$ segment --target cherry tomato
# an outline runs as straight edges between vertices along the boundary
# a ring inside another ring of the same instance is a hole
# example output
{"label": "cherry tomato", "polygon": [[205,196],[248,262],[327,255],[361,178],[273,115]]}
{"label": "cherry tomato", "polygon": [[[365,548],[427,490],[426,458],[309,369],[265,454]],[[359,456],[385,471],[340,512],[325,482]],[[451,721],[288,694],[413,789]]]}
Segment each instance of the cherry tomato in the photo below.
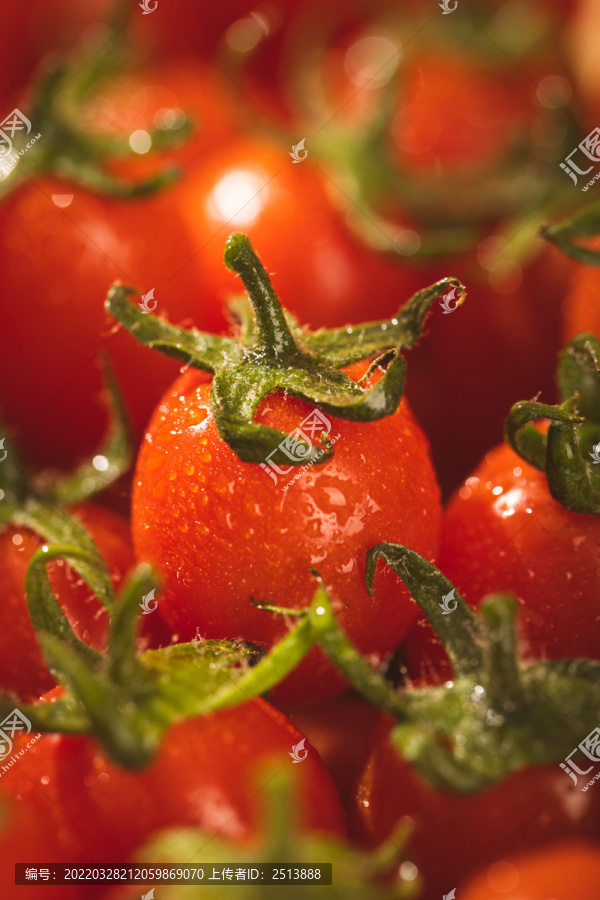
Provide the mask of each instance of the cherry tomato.
{"label": "cherry tomato", "polygon": [[[600,623],[596,610],[599,584],[598,547],[600,540],[600,521],[597,516],[569,512],[550,496],[545,474],[525,462],[505,444],[491,451],[449,502],[444,517],[439,567],[472,606],[477,606],[485,595],[494,591],[509,591],[515,594],[520,604],[519,620],[525,653],[532,657],[566,658],[570,657],[599,659]],[[451,677],[445,653],[426,622],[420,622],[415,636],[408,642],[405,653],[409,671],[414,675],[437,672],[441,678]]]}
{"label": "cherry tomato", "polygon": [[[5,805],[7,826],[0,834],[0,858],[4,886],[14,880],[14,862],[26,858],[30,850],[26,831],[34,812],[36,821],[43,824],[46,836],[45,846],[37,848],[36,861],[67,862],[74,865],[101,863],[121,864],[162,828],[197,826],[207,834],[247,845],[259,834],[265,812],[261,789],[269,776],[264,771],[265,766],[289,767],[297,777],[300,825],[307,830],[344,836],[345,826],[341,806],[330,778],[312,747],[301,765],[293,765],[289,754],[303,736],[284,715],[260,698],[239,707],[195,718],[174,726],[168,733],[155,760],[142,771],[125,770],[111,761],[92,737],[44,734],[8,767],[0,779],[0,798]],[[79,896],[96,897],[103,888],[85,887]],[[24,739],[15,744],[17,754],[28,742]]]}
{"label": "cherry tomato", "polygon": [[425,281],[421,271],[375,254],[353,237],[335,204],[341,197],[334,187],[334,203],[329,199],[326,180],[309,165],[294,163],[290,157],[291,146],[263,140],[237,138],[218,149],[211,157],[200,159],[178,190],[181,211],[194,235],[203,279],[211,295],[215,295],[223,302],[235,292],[235,285],[222,260],[224,238],[233,230],[240,230],[247,234],[260,257],[267,261],[274,286],[283,303],[304,324],[331,327],[391,316]]}
{"label": "cherry tomato", "polygon": [[350,834],[371,846],[377,845],[404,816],[410,818],[415,825],[408,842],[408,850],[422,874],[425,885],[423,900],[437,900],[492,859],[499,858],[554,840],[572,837],[597,837],[600,820],[600,794],[587,793],[585,798],[566,778],[557,763],[527,768],[513,773],[493,787],[475,794],[463,795],[433,789],[410,764],[399,757],[389,740],[389,731],[394,723],[388,716],[382,716],[371,737],[363,770],[358,781],[355,800],[350,812]]}
{"label": "cherry tomato", "polygon": [[[10,526],[0,532],[0,582],[4,605],[3,626],[0,632],[0,685],[2,690],[12,692],[26,700],[34,700],[55,685],[55,681],[45,665],[29,614],[24,593],[25,574],[32,555],[45,541],[28,529]],[[79,638],[97,649],[102,649],[108,623],[106,611],[91,590],[64,560],[56,560],[48,565],[50,584],[70,623]],[[107,562],[113,583],[117,586],[134,563],[127,522],[112,512],[90,504],[84,504],[74,509],[71,514],[89,533]]]}
{"label": "cherry tomato", "polygon": [[[558,106],[565,101],[571,89],[555,59],[533,51],[509,62],[482,51],[477,40],[462,39],[458,55],[455,45],[444,46],[442,31],[433,39],[434,21],[411,18],[404,3],[401,9],[363,9],[363,15],[304,16],[303,31],[290,35],[294,50],[288,80],[300,123],[298,135],[308,134],[306,167],[317,163],[328,174],[332,195],[362,227],[374,232],[383,251],[392,245],[372,223],[383,214],[399,244],[402,233],[413,245],[410,258],[389,274],[389,281],[402,295],[404,269],[412,267],[425,283],[456,273],[467,286],[470,301],[455,315],[440,316],[431,323],[431,335],[416,351],[406,393],[434,448],[434,459],[443,489],[454,488],[499,436],[493,422],[511,402],[515,388],[523,397],[553,388],[553,354],[559,350],[560,309],[569,266],[554,253],[543,252],[530,224],[532,254],[517,256],[511,238],[516,234],[525,238],[524,224],[508,220],[528,215],[513,202],[524,195],[515,180],[514,148],[520,139],[530,150],[535,179],[559,179],[560,129],[547,108],[549,94],[555,93]],[[457,429],[455,397],[470,397],[473,409],[485,407],[490,417],[470,415],[466,403]],[[462,251],[443,250],[444,243],[469,224],[472,230],[461,239]],[[376,122],[378,129],[370,144],[365,138]],[[555,169],[541,160],[556,155]],[[484,12],[492,13],[488,0],[480,5]]]}
{"label": "cherry tomato", "polygon": [[600,878],[600,846],[586,842],[566,841],[545,846],[525,854],[495,861],[460,890],[460,900],[540,900],[546,900],[550,897],[560,900],[576,900],[589,895]]}
{"label": "cherry tomato", "polygon": [[[136,431],[140,434],[160,396],[178,371],[174,361],[147,355],[127,333],[114,333],[101,305],[114,279],[136,286],[143,293],[155,291],[147,303],[172,319],[212,331],[226,327],[223,312],[199,277],[197,256],[200,246],[177,209],[175,187],[167,187],[150,198],[124,201],[98,196],[69,183],[35,175],[4,202],[0,236],[0,264],[3,270],[3,291],[7,298],[5,326],[0,339],[0,402],[6,422],[14,426],[20,445],[37,464],[64,466],[96,447],[106,422],[99,401],[101,379],[96,359],[98,351],[105,346],[112,357]],[[189,148],[180,148],[173,158],[183,162],[222,138],[228,127],[227,100],[211,91],[216,82],[202,67],[168,66],[148,83],[132,75],[111,83],[85,107],[82,126],[92,120],[102,135],[127,134],[155,126],[172,108],[198,113],[200,130]],[[127,175],[137,180],[148,174],[149,164],[143,159],[138,167],[127,164]],[[18,364],[25,347],[30,364],[25,368]],[[154,173],[163,163],[162,158],[150,166]],[[15,381],[11,375],[18,366],[21,376]],[[214,109],[220,104],[220,117]]]}
{"label": "cherry tomato", "polygon": [[[428,558],[435,558],[439,523],[439,493],[425,438],[404,401],[395,414],[370,424],[333,419],[330,439],[336,438],[334,458],[324,464],[279,476],[276,484],[258,464],[243,463],[217,433],[209,399],[210,387],[204,374],[191,370],[179,378],[158,406],[142,444],[134,478],[133,533],[137,558],[155,562],[166,581],[159,603],[161,614],[181,640],[191,639],[198,633],[206,637],[241,637],[270,645],[288,631],[283,619],[254,608],[249,599],[289,607],[307,606],[317,585],[307,569],[312,566],[319,571],[332,595],[341,623],[362,651],[378,657],[396,647],[415,618],[415,608],[391,571],[379,573],[374,598],[369,600],[364,582],[365,551],[383,539],[400,540]],[[317,702],[341,693],[344,681],[317,648],[272,695],[288,703]],[[309,404],[276,393],[263,400],[255,420],[289,433],[312,411]],[[364,364],[347,370],[355,379],[365,370]]]}

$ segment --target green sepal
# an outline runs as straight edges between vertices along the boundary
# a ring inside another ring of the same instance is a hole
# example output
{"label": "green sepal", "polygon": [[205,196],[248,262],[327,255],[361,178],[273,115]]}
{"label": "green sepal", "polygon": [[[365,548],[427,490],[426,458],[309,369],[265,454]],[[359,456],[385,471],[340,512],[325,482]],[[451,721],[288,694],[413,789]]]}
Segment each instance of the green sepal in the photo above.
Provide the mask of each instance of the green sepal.
{"label": "green sepal", "polygon": [[[483,631],[474,613],[451,582],[430,562],[415,552],[399,544],[381,543],[370,549],[366,556],[365,580],[369,594],[373,595],[377,560],[381,559],[404,583],[414,599],[444,644],[456,673],[462,675],[481,670],[483,665],[481,646]],[[450,615],[447,610],[452,607],[453,611]]]}
{"label": "green sepal", "polygon": [[[213,375],[210,403],[219,434],[243,461],[265,463],[268,456],[273,462],[294,466],[327,461],[334,452],[325,435],[317,445],[253,421],[261,400],[278,389],[315,406],[328,415],[355,422],[371,422],[394,413],[402,397],[407,369],[401,350],[415,344],[432,304],[450,286],[457,288],[462,303],[466,292],[459,280],[449,277],[415,294],[393,319],[343,329],[323,330],[312,333],[300,327],[292,316],[284,314],[266,271],[245,234],[234,234],[226,241],[225,264],[242,278],[252,309],[254,322],[251,326],[247,308],[237,300],[232,313],[242,322],[236,339],[219,337],[180,328],[142,311],[128,301],[131,289],[115,284],[107,295],[106,308],[139,342]],[[358,383],[339,369],[347,364],[376,357],[370,370],[380,369],[382,376],[371,386],[365,377]]]}
{"label": "green sepal", "polygon": [[252,601],[258,609],[287,617],[298,618],[308,623],[314,639],[352,685],[371,702],[394,716],[401,716],[403,711],[403,697],[391,690],[383,675],[373,669],[347,637],[336,621],[326,589],[317,571],[311,570],[320,583],[318,589],[309,608],[293,609]]}
{"label": "green sepal", "polygon": [[554,244],[566,255],[580,263],[592,266],[600,266],[600,249],[593,249],[585,245],[585,240],[600,235],[600,203],[594,203],[571,216],[554,225],[544,225],[540,230],[542,237]]}
{"label": "green sepal", "polygon": [[[25,579],[25,590],[30,616],[37,635],[42,639],[47,635],[55,636],[59,640],[63,642],[88,665],[96,667],[101,659],[100,654],[76,637],[51,588],[47,572],[47,564],[54,559],[67,557],[71,560],[84,561],[92,571],[99,568],[99,556],[65,544],[54,544],[38,550],[32,555]],[[54,668],[52,655],[44,653],[45,659],[54,677],[58,679],[61,673]]]}
{"label": "green sepal", "polygon": [[573,413],[567,408],[545,404],[535,401],[519,401],[512,406],[504,426],[504,436],[506,441],[519,456],[531,465],[542,471],[546,470],[547,456],[547,435],[535,427],[530,423],[543,419],[549,419],[553,422],[572,424],[579,424],[584,421],[583,417]]}
{"label": "green sepal", "polygon": [[[136,648],[136,634],[144,598],[148,593],[159,589],[159,581],[149,565],[141,564],[127,576],[111,615],[106,651],[101,654],[79,641],[54,596],[44,569],[48,561],[61,557],[74,567],[84,561],[92,568],[98,563],[94,554],[87,556],[80,549],[62,545],[37,551],[30,564],[27,576],[27,598],[38,639],[48,666],[67,692],[56,703],[18,706],[37,730],[81,734],[94,734],[113,758],[122,765],[137,768],[145,765],[154,757],[167,729],[176,722],[215,710],[235,706],[266,692],[288,675],[312,648],[316,639],[307,616],[267,653],[260,647],[240,641],[219,640],[198,641],[140,653]],[[14,708],[14,700],[1,700],[0,713]]]}
{"label": "green sepal", "polygon": [[[41,173],[57,177],[102,195],[128,199],[145,196],[162,189],[181,175],[177,166],[166,166],[155,174],[135,181],[113,175],[105,163],[113,157],[131,156],[133,152],[127,140],[96,135],[83,130],[79,121],[79,111],[86,94],[109,75],[123,67],[119,52],[125,31],[124,23],[111,40],[105,40],[94,57],[92,66],[86,61],[49,58],[34,89],[30,109],[27,114],[32,125],[31,134],[15,138],[15,154],[34,136],[41,135],[0,183],[0,198],[4,197],[29,178]],[[182,116],[175,127],[148,130],[153,149],[161,150],[184,140],[192,130],[193,122],[188,116]]]}
{"label": "green sepal", "polygon": [[133,436],[123,398],[113,369],[107,355],[101,355],[101,363],[107,401],[108,425],[103,441],[90,458],[81,463],[74,472],[64,476],[45,476],[42,482],[45,495],[60,505],[80,503],[98,493],[113,483],[130,469],[133,458]]}
{"label": "green sepal", "polygon": [[[324,587],[320,586],[317,603],[308,611],[269,606],[269,612],[308,617],[320,647],[358,692],[397,720],[391,732],[392,744],[438,790],[467,794],[490,787],[511,773],[538,764],[559,763],[579,744],[597,720],[600,707],[600,663],[590,660],[570,660],[523,662],[517,656],[515,632],[516,601],[512,596],[496,594],[483,599],[479,615],[470,610],[451,583],[426,560],[402,545],[382,544],[369,551],[366,575],[367,586],[372,587],[376,561],[381,558],[403,579],[445,646],[455,669],[455,678],[441,686],[395,688],[367,662],[337,623]],[[452,592],[454,607],[448,605],[448,586]],[[444,606],[450,611],[444,617],[437,608]]]}
{"label": "green sepal", "polygon": [[22,505],[28,494],[28,481],[14,442],[0,422],[2,433],[0,437],[0,525],[8,524],[15,509]]}
{"label": "green sepal", "polygon": [[[107,565],[89,534],[77,518],[76,513],[66,513],[56,506],[30,497],[25,504],[14,511],[11,518],[11,525],[25,527],[41,537],[50,544],[56,544],[74,549],[71,566],[86,582],[103,605],[110,613],[115,603],[115,594]],[[41,558],[38,551],[30,563],[30,567],[41,562],[45,558],[50,558],[47,553]]]}
{"label": "green sepal", "polygon": [[[307,833],[298,820],[299,787],[291,761],[288,767],[268,766],[255,773],[256,792],[263,805],[258,837],[251,845],[239,846],[196,828],[168,829],[152,837],[148,843],[135,854],[135,863],[144,867],[160,863],[180,865],[186,859],[186,867],[213,863],[219,869],[275,862],[283,868],[307,869],[319,863],[332,863],[333,884],[325,888],[316,881],[312,885],[291,887],[262,886],[256,882],[224,881],[211,883],[211,894],[217,899],[230,895],[231,883],[244,884],[244,896],[250,900],[263,900],[293,895],[304,900],[321,898],[325,889],[328,897],[338,900],[412,900],[420,895],[421,883],[416,867],[410,864],[405,849],[411,829],[406,822],[401,823],[379,847],[370,852],[359,849],[338,838]],[[186,887],[190,900],[206,896],[206,886]],[[166,886],[161,890],[165,900],[176,900],[180,887]]]}
{"label": "green sepal", "polygon": [[[583,333],[574,337],[561,353],[558,366],[557,379],[561,403],[555,407],[533,401],[522,401],[512,407],[505,423],[505,439],[515,452],[532,465],[545,472],[552,497],[568,510],[579,513],[596,514],[600,513],[600,341],[593,334]],[[530,424],[539,419],[549,419],[550,423],[546,434]]]}

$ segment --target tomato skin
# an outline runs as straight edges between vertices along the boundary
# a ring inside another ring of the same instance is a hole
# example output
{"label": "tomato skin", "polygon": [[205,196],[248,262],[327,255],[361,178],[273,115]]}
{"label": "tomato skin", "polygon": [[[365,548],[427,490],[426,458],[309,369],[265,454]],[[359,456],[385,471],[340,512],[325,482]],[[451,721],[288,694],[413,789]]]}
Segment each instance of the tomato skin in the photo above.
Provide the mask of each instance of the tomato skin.
{"label": "tomato skin", "polygon": [[542,847],[538,850],[494,863],[459,890],[461,900],[546,900],[549,896],[556,900],[579,900],[583,897],[594,897],[600,877],[600,845],[579,841],[566,841]]}
{"label": "tomato skin", "polygon": [[[0,532],[0,592],[3,597],[3,614],[0,632],[0,686],[3,691],[11,691],[24,700],[34,700],[55,685],[55,681],[44,663],[29,614],[24,593],[24,582],[28,564],[34,552],[46,542],[28,529],[11,526]],[[66,562],[57,559],[48,566],[50,584],[77,636],[96,649],[102,649],[108,624],[106,612],[92,592]],[[108,565],[114,585],[118,586],[125,574],[133,566],[133,555],[127,522],[118,515],[91,504],[83,504],[72,510],[71,515],[83,525],[97,545]]]}
{"label": "tomato skin", "polygon": [[345,807],[350,799],[356,778],[364,756],[364,751],[369,735],[380,715],[380,711],[361,696],[352,692],[325,703],[309,707],[296,707],[283,705],[281,709],[308,738],[317,751],[331,775]]}
{"label": "tomato skin", "polygon": [[[137,436],[141,434],[156,403],[178,372],[178,363],[158,354],[150,354],[127,333],[119,331],[102,306],[110,285],[117,279],[144,293],[155,288],[156,311],[174,321],[215,332],[226,328],[224,314],[200,280],[196,259],[199,247],[177,208],[174,186],[167,187],[151,197],[126,201],[102,197],[57,179],[37,175],[4,201],[0,230],[0,264],[2,268],[5,323],[0,340],[0,403],[5,421],[14,427],[22,451],[37,465],[64,467],[95,450],[107,422],[100,400],[102,382],[97,360],[98,351],[105,346],[113,362]],[[212,124],[171,156],[183,165],[229,129],[227,102],[221,98],[221,119],[217,120],[207,86],[213,82],[204,68],[190,65],[189,72],[176,65],[157,70],[148,83],[142,76],[110,81],[105,90],[85,107],[82,128],[93,120],[98,132],[121,135],[152,125],[153,114],[170,105],[211,117]],[[166,161],[150,157],[120,166],[134,181],[160,170]],[[29,359],[26,368],[20,362],[25,348]]]}
{"label": "tomato skin", "polygon": [[[587,332],[600,336],[600,305],[598,301],[598,294],[600,286],[600,273],[596,267],[584,265],[577,265],[574,269],[569,291],[564,304],[563,336],[565,344],[578,333]],[[593,238],[586,242],[586,247],[597,252],[600,251],[600,238]]]}
{"label": "tomato skin", "polygon": [[340,191],[310,165],[294,164],[289,155],[291,146],[253,138],[238,137],[193,166],[178,192],[181,209],[200,249],[198,257],[203,270],[203,279],[222,302],[240,289],[222,263],[224,239],[233,231],[242,231],[248,235],[260,259],[267,268],[283,306],[299,318],[302,325],[332,327],[392,316],[416,290],[424,286],[424,275],[409,263],[404,264],[367,249],[349,230],[342,213],[335,208],[342,198]]}
{"label": "tomato skin", "polygon": [[[125,770],[109,760],[94,739],[53,734],[43,736],[0,777],[0,798],[8,804],[8,827],[0,838],[0,861],[8,874],[16,859],[7,859],[6,845],[12,848],[20,843],[10,831],[11,813],[19,824],[22,811],[34,810],[39,822],[43,822],[48,835],[45,856],[54,862],[122,864],[158,830],[170,827],[196,826],[225,840],[248,845],[261,831],[265,794],[260,792],[267,779],[261,769],[271,761],[278,768],[289,767],[297,779],[300,826],[310,831],[345,836],[345,826],[340,802],[329,776],[312,747],[301,765],[293,765],[288,753],[303,736],[279,711],[258,697],[242,706],[185,721],[170,729],[155,760],[142,771]],[[19,859],[28,856],[27,836],[21,832]],[[86,887],[82,896],[95,896],[104,889]]]}
{"label": "tomato skin", "polygon": [[[529,466],[504,443],[491,451],[449,502],[444,515],[439,567],[472,606],[477,607],[484,596],[493,591],[513,591],[519,601],[518,624],[525,654],[533,658],[599,658],[600,622],[596,610],[599,584],[598,569],[598,547],[600,543],[600,519],[596,516],[569,512],[550,496],[545,474]],[[409,672],[416,678],[420,673],[429,676],[432,668],[443,680],[451,674],[446,656],[427,623],[421,622],[404,650]]]}
{"label": "tomato skin", "polygon": [[370,846],[378,845],[404,815],[413,819],[415,826],[408,843],[408,850],[424,878],[425,888],[422,900],[436,900],[498,854],[505,855],[557,839],[572,837],[597,837],[600,821],[600,794],[587,793],[585,799],[557,764],[532,767],[515,772],[493,787],[477,794],[462,795],[434,790],[411,765],[399,757],[389,741],[389,731],[395,722],[384,714],[375,728],[367,750],[366,761],[357,785],[354,803],[350,810],[349,825],[350,835]]}
{"label": "tomato skin", "polygon": [[[134,479],[132,530],[137,558],[154,561],[166,580],[158,609],[181,641],[193,638],[197,632],[206,637],[240,637],[270,645],[289,630],[282,618],[255,609],[249,599],[295,608],[309,604],[317,585],[308,568],[319,570],[330,593],[340,622],[362,651],[379,655],[393,649],[405,635],[417,610],[391,571],[378,573],[374,598],[369,600],[363,578],[366,550],[383,539],[406,543],[428,558],[436,556],[440,515],[439,492],[423,435],[404,401],[396,414],[374,423],[354,423],[332,418],[331,437],[338,435],[333,460],[303,472],[287,491],[282,489],[299,473],[295,467],[275,485],[258,464],[242,463],[216,431],[209,400],[210,387],[202,373],[190,370],[174,383],[157,408],[141,448]],[[345,682],[317,649],[272,694],[282,702],[297,703],[323,701],[340,693]],[[313,410],[309,404],[276,393],[263,400],[255,420],[290,433]],[[349,370],[356,378],[365,365]]]}
{"label": "tomato skin", "polygon": [[[160,394],[178,370],[175,362],[149,355],[126,333],[113,334],[114,325],[104,313],[103,301],[114,279],[135,285],[145,292],[154,286],[157,305],[175,320],[192,317],[208,326],[215,323],[209,311],[197,305],[197,287],[190,267],[168,285],[177,268],[189,261],[195,251],[165,196],[128,205],[95,197],[83,191],[46,178],[22,188],[4,203],[3,232],[0,236],[0,260],[5,274],[4,291],[14,302],[6,304],[6,326],[0,339],[0,377],[5,420],[14,426],[19,445],[32,461],[40,465],[64,466],[97,447],[107,420],[100,401],[102,383],[96,355],[103,346],[109,350],[135,426],[139,434]],[[67,215],[53,204],[49,195],[74,194]],[[26,347],[29,363],[27,367],[18,364]],[[19,379],[10,378],[16,369],[21,373]]]}

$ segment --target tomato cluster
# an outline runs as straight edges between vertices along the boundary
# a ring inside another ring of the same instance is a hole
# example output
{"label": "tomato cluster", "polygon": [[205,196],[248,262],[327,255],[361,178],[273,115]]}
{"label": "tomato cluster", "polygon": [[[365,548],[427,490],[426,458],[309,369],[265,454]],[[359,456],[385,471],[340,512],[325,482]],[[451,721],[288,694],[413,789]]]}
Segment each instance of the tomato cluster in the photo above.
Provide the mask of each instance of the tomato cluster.
{"label": "tomato cluster", "polygon": [[[14,863],[30,860],[35,867],[199,861],[311,866],[333,861],[333,896],[363,900],[449,897],[578,900],[598,893],[600,811],[595,784],[600,758],[600,315],[597,294],[600,216],[585,185],[599,164],[594,42],[600,22],[587,0],[424,0],[231,2],[211,7],[182,0],[86,4],[12,6],[3,23],[9,57],[0,97],[0,259],[4,325],[0,333],[0,624],[0,895],[7,898],[40,895],[40,884],[15,885]],[[46,884],[46,896],[120,900],[151,887]],[[261,900],[270,888],[247,885],[246,892]]]}

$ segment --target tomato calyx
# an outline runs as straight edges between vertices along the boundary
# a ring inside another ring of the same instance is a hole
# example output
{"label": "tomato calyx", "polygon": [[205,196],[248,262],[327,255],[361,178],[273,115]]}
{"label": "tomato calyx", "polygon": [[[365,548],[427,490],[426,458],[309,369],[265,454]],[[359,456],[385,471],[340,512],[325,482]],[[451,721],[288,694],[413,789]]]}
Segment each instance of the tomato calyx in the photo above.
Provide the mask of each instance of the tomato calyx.
{"label": "tomato calyx", "polygon": [[[600,694],[600,664],[587,659],[520,661],[515,642],[516,600],[509,594],[493,594],[484,599],[480,614],[475,614],[447,578],[425,558],[400,544],[381,543],[367,553],[365,580],[371,594],[377,563],[380,558],[403,581],[443,643],[454,667],[455,679],[440,686],[410,687],[399,691],[366,661],[337,623],[325,589],[310,610],[293,612],[308,619],[321,648],[347,679],[367,699],[397,720],[390,737],[396,749],[436,789],[466,794],[488,788],[512,772],[530,766],[563,760],[582,739],[582,722],[596,723]],[[263,606],[272,612],[291,615],[288,609]]]}
{"label": "tomato calyx", "polygon": [[[505,439],[516,453],[533,466],[546,473],[551,495],[568,510],[579,513],[600,514],[600,341],[592,333],[582,333],[575,336],[563,350],[559,358],[557,378],[561,403],[555,407],[533,401],[522,401],[512,407],[505,423]],[[539,419],[549,419],[550,423],[546,434],[530,423]]]}
{"label": "tomato calyx", "polygon": [[[311,156],[349,199],[347,218],[354,231],[370,247],[393,256],[423,258],[437,257],[469,250],[498,219],[504,219],[511,235],[530,220],[532,212],[543,204],[562,210],[571,202],[570,189],[561,179],[557,164],[569,150],[570,119],[564,109],[551,102],[540,104],[535,116],[549,130],[566,134],[549,159],[546,140],[523,124],[517,126],[499,160],[462,168],[454,166],[444,175],[424,173],[394,153],[391,137],[411,100],[403,96],[412,61],[412,47],[406,45],[406,34],[418,35],[425,27],[437,46],[448,42],[447,50],[451,55],[459,43],[475,61],[489,66],[491,56],[499,69],[507,63],[506,47],[511,46],[510,58],[544,59],[549,19],[524,15],[517,27],[511,17],[511,30],[486,15],[470,20],[435,23],[431,20],[409,21],[396,16],[371,24],[363,33],[368,39],[380,34],[387,49],[373,66],[374,73],[361,87],[378,91],[369,119],[348,120],[328,97],[324,82],[314,72],[328,72],[326,39],[323,35],[315,51],[314,22],[304,36],[310,43],[310,53],[296,47],[297,70],[292,84],[306,131],[315,130],[311,143]],[[392,203],[407,219],[405,228],[386,213]],[[536,234],[531,234],[522,250],[531,251]],[[516,26],[520,37],[515,43]]]}
{"label": "tomato calyx", "polygon": [[[263,647],[242,641],[200,639],[155,650],[137,651],[136,631],[143,609],[151,612],[155,593],[159,588],[159,580],[149,565],[142,563],[127,575],[117,598],[100,555],[64,542],[41,547],[31,558],[25,582],[28,607],[46,665],[65,690],[62,696],[50,704],[29,705],[20,703],[19,708],[38,731],[95,735],[115,761],[130,768],[141,768],[153,758],[167,729],[178,721],[240,704],[267,691],[286,677],[313,647],[316,639],[307,620],[302,620],[266,654]],[[53,593],[46,570],[48,563],[60,557],[75,568],[84,564],[93,574],[85,578],[109,611],[110,624],[106,652],[96,651],[78,638]],[[0,698],[0,713],[14,709],[14,700]],[[321,591],[317,590],[310,609],[322,603]]]}
{"label": "tomato calyx", "polygon": [[112,585],[107,567],[83,525],[63,509],[64,505],[82,503],[121,477],[131,466],[133,445],[126,413],[117,383],[107,358],[101,358],[102,364],[108,420],[107,430],[101,446],[72,473],[67,474],[48,471],[33,475],[20,460],[16,446],[7,434],[2,440],[4,458],[0,465],[0,528],[10,526],[28,528],[47,542],[67,543],[94,559],[93,565],[83,556],[74,560],[73,567],[92,588],[105,605]]}
{"label": "tomato calyx", "polygon": [[[282,869],[306,869],[326,860],[334,865],[335,879],[329,893],[338,900],[351,896],[355,900],[410,900],[419,896],[421,884],[416,867],[409,860],[405,849],[411,828],[405,820],[399,824],[378,848],[370,852],[344,842],[335,837],[308,833],[298,825],[298,787],[292,773],[269,766],[264,772],[265,786],[262,791],[264,802],[259,838],[249,846],[235,846],[197,828],[166,829],[135,853],[135,862],[146,866],[158,863],[180,863],[182,859],[193,859],[195,864],[213,863],[216,859],[226,867],[235,863],[247,866],[277,860]],[[217,898],[222,896],[218,885],[214,885]],[[198,897],[202,896],[203,888],[198,887]],[[222,885],[221,890],[225,892],[228,888]]]}
{"label": "tomato calyx", "polygon": [[566,255],[580,263],[596,267],[600,265],[600,252],[596,242],[589,243],[590,239],[596,238],[600,233],[600,203],[594,203],[555,224],[545,224],[540,229],[541,236],[555,245]]}
{"label": "tomato calyx", "polygon": [[[425,559],[404,546],[383,543],[368,551],[365,581],[371,592],[377,560],[382,559],[404,582],[446,648],[457,677],[443,686],[405,690],[403,697],[405,719],[392,729],[392,743],[438,789],[466,793],[487,788],[512,772],[525,767],[562,760],[581,739],[581,721],[595,722],[600,698],[600,664],[586,659],[520,661],[515,637],[516,599],[508,594],[493,594],[484,599],[479,616],[473,612],[447,578]],[[442,609],[455,606],[454,611],[446,615]]]}
{"label": "tomato calyx", "polygon": [[[256,423],[253,418],[262,399],[278,389],[312,404],[326,414],[356,422],[375,421],[396,412],[404,390],[406,364],[401,351],[415,344],[433,302],[450,286],[457,288],[459,304],[467,294],[463,285],[456,278],[446,278],[414,294],[393,319],[350,327],[311,332],[300,327],[290,315],[283,312],[268,275],[245,234],[232,234],[225,245],[225,265],[242,277],[252,311],[252,320],[237,300],[234,309],[243,321],[236,337],[220,337],[177,327],[142,311],[128,301],[133,289],[117,284],[112,287],[105,304],[107,311],[142,343],[213,375],[210,400],[218,433],[244,462],[264,462],[267,456],[275,463],[294,465],[325,461],[333,455],[333,447],[324,437],[321,447],[298,440],[280,431]],[[340,370],[343,366],[376,356],[366,375],[357,383]],[[384,373],[372,387],[366,384],[369,375],[378,368]],[[293,460],[280,446],[285,441],[294,440]]]}
{"label": "tomato calyx", "polygon": [[[5,163],[15,162],[0,183],[0,199],[10,193],[27,178],[39,173],[55,176],[102,195],[127,199],[148,195],[160,190],[178,178],[181,172],[177,166],[166,166],[155,174],[135,181],[112,174],[106,164],[112,158],[127,157],[133,154],[128,135],[121,139],[96,135],[80,127],[78,114],[86,94],[123,65],[126,22],[116,24],[112,39],[103,38],[103,45],[89,62],[87,57],[70,61],[62,58],[52,58],[47,61],[31,98],[31,109],[27,112],[30,128],[26,135],[24,127],[14,138],[14,151]],[[192,120],[186,116],[179,116],[174,127],[156,127],[147,132],[153,150],[166,149],[185,139],[192,129]]]}

